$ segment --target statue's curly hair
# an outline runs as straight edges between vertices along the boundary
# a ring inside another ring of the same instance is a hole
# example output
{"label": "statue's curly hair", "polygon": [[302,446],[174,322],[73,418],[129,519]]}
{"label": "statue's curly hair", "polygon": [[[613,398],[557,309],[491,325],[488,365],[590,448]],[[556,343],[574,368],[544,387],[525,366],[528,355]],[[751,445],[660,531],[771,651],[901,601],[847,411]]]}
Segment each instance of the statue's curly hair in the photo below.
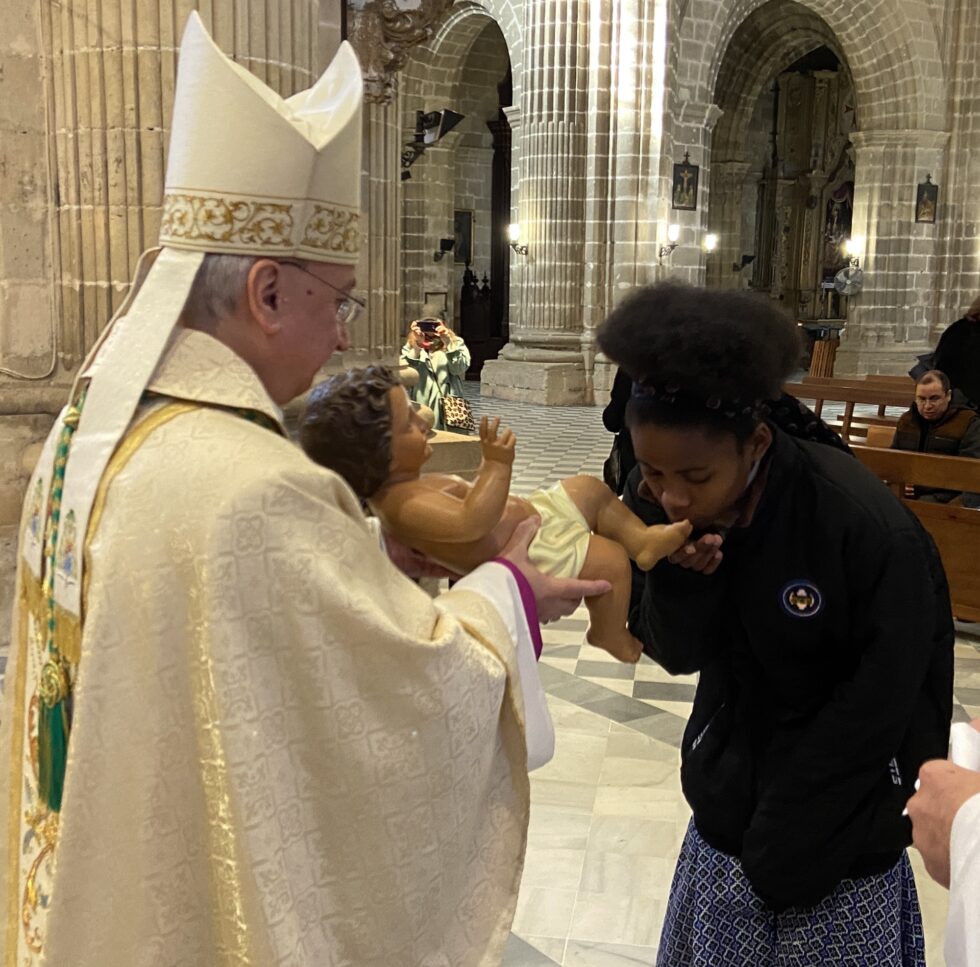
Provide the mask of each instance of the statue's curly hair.
{"label": "statue's curly hair", "polygon": [[361,499],[369,499],[388,478],[391,456],[391,421],[388,394],[392,389],[401,385],[397,375],[388,367],[372,365],[362,369],[353,369],[329,378],[315,387],[310,393],[299,427],[300,444],[311,460],[341,475]]}

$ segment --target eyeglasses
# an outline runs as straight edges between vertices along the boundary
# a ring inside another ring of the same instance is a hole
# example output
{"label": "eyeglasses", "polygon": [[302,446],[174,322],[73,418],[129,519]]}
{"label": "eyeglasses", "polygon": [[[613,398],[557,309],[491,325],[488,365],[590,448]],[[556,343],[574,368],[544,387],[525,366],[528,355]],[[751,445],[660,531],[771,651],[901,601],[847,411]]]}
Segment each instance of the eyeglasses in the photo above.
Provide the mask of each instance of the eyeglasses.
{"label": "eyeglasses", "polygon": [[326,280],[313,273],[297,262],[282,260],[278,260],[278,264],[295,267],[316,280],[324,284],[343,297],[342,301],[337,304],[336,311],[337,320],[344,326],[349,326],[353,324],[366,308],[366,302],[350,293],[345,292]]}

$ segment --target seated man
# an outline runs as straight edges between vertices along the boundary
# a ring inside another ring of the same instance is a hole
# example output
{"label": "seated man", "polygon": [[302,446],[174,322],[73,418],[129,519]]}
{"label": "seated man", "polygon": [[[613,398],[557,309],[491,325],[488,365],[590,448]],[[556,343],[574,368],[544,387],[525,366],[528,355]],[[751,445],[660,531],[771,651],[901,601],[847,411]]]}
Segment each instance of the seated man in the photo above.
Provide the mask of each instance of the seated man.
{"label": "seated man", "polygon": [[[917,379],[913,406],[900,418],[891,447],[895,449],[941,455],[980,458],[980,416],[971,408],[952,403],[950,382],[946,374],[938,370],[929,370]],[[916,487],[913,494],[916,499],[942,503],[947,503],[959,495],[956,491]],[[980,507],[980,494],[964,494],[963,505],[971,507]]]}

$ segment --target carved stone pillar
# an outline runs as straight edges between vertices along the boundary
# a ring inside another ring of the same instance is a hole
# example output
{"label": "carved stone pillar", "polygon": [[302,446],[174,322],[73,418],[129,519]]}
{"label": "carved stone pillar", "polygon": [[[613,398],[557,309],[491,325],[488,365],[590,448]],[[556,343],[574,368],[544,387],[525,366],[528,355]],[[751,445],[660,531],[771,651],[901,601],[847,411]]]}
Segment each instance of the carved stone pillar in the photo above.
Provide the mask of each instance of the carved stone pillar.
{"label": "carved stone pillar", "polygon": [[714,128],[723,112],[716,104],[683,100],[673,126],[673,162],[679,162],[685,152],[689,153],[691,163],[700,165],[700,195],[697,211],[672,210],[670,200],[671,185],[668,181],[662,222],[663,232],[657,242],[666,242],[666,226],[670,221],[680,225],[679,245],[666,263],[670,274],[696,285],[705,284],[706,256],[703,247],[703,241],[708,229],[712,200],[710,192],[711,180],[711,144]]}
{"label": "carved stone pillar", "polygon": [[862,237],[866,240],[861,266],[864,271],[864,289],[848,301],[848,321],[837,356],[836,373],[903,373],[913,364],[915,356],[931,348],[933,331],[941,321],[942,249],[942,195],[936,224],[916,224],[914,218],[916,186],[927,174],[944,171],[949,135],[944,132],[917,130],[856,132],[850,137],[855,148],[855,197],[851,238]]}
{"label": "carved stone pillar", "polygon": [[394,364],[401,346],[401,204],[400,157],[403,139],[397,103],[397,73],[404,67],[411,48],[430,39],[454,0],[348,0],[349,38],[359,56],[365,80],[365,93],[362,209],[366,220],[366,239],[358,270],[358,287],[368,294],[367,320],[352,331],[352,350],[327,367],[333,369],[378,359]]}
{"label": "carved stone pillar", "polygon": [[[187,15],[198,3],[182,0],[135,3],[118,0],[64,0],[58,3],[6,0],[0,51],[0,361],[0,654],[6,645],[16,525],[24,490],[42,441],[65,399],[78,365],[126,293],[139,253],[156,242],[162,202],[166,147],[176,72],[177,47]],[[266,0],[213,0],[200,4],[202,17],[220,47],[284,96],[310,85],[318,73],[318,0],[277,0],[274,7]]]}
{"label": "carved stone pillar", "polygon": [[553,404],[584,402],[585,376],[581,341],[584,244],[587,78],[588,52],[587,46],[588,4],[582,0],[536,0],[525,5],[526,62],[522,92],[518,182],[520,190],[519,221],[528,256],[513,255],[512,263],[525,258],[521,271],[511,280],[516,303],[511,317],[510,338],[499,359],[486,362],[482,374],[483,395]]}

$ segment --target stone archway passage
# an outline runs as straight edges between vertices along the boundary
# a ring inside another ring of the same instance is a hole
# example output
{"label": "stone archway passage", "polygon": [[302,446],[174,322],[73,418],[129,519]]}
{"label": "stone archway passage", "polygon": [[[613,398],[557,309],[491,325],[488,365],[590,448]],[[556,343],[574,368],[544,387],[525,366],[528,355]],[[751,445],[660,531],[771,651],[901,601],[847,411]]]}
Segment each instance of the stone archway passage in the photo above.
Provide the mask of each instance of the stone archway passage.
{"label": "stone archway passage", "polygon": [[853,83],[837,39],[828,25],[807,8],[791,0],[771,0],[756,9],[737,29],[722,60],[713,99],[723,113],[715,129],[711,149],[709,228],[721,237],[720,252],[708,262],[708,285],[727,288],[749,285],[783,302],[787,310],[801,320],[842,318],[847,305],[828,284],[847,262],[840,246],[850,236],[854,186],[853,148],[849,141],[855,122]]}

